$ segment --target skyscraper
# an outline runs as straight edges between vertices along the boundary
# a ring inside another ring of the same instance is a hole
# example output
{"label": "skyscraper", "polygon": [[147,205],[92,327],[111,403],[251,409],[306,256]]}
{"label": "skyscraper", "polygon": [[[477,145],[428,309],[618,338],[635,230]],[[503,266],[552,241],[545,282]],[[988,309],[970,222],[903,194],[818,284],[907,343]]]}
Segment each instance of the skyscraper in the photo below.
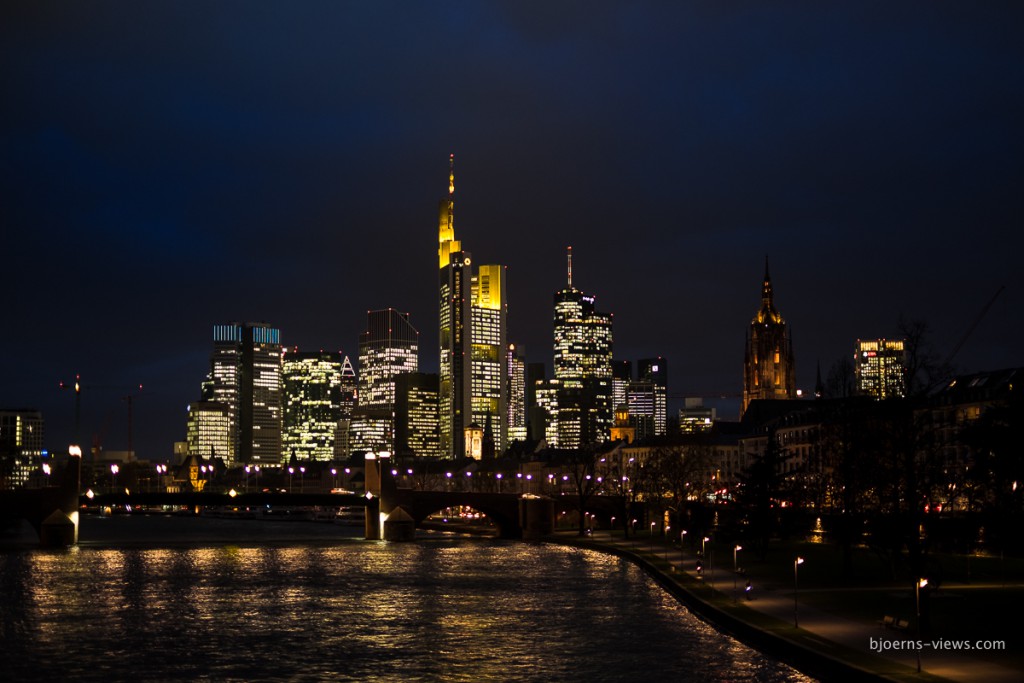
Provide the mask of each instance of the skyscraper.
{"label": "skyscraper", "polygon": [[526,361],[525,354],[521,346],[510,343],[508,347],[507,358],[508,395],[507,426],[508,430],[507,435],[509,442],[526,441],[527,437],[527,403],[526,380]]}
{"label": "skyscraper", "polygon": [[336,435],[342,411],[341,361],[338,354],[327,352],[298,352],[285,352],[283,363],[284,405],[284,450],[288,457],[294,456],[298,460],[330,460],[334,457]]}
{"label": "skyscraper", "polygon": [[43,443],[44,437],[44,421],[41,411],[29,409],[16,409],[12,410],[0,410],[0,490],[20,488],[27,482],[31,473],[38,470],[40,462],[44,455]]}
{"label": "skyscraper", "polygon": [[472,422],[486,429],[490,427],[492,433],[484,437],[492,439],[497,453],[503,451],[507,442],[508,423],[507,412],[508,380],[507,347],[507,305],[505,295],[505,267],[498,265],[480,265],[472,278],[471,337],[471,386]]}
{"label": "skyscraper", "polygon": [[667,368],[668,364],[667,359],[660,357],[649,359],[639,359],[638,364],[638,380],[650,383],[652,395],[652,414],[654,434],[659,436],[667,434]]}
{"label": "skyscraper", "polygon": [[353,411],[352,424],[353,430],[351,447],[355,450],[393,450],[394,429],[395,381],[397,376],[404,373],[418,372],[418,331],[410,324],[409,314],[390,309],[367,312],[367,332],[361,333],[359,341],[359,367],[357,408]]}
{"label": "skyscraper", "polygon": [[461,241],[455,240],[454,225],[454,155],[450,156],[448,197],[440,202],[439,217],[439,352],[439,419],[441,450],[448,458],[464,453],[464,428],[471,420],[472,411],[471,394],[471,313],[472,293],[471,254],[462,250]]}
{"label": "skyscraper", "polygon": [[607,440],[613,423],[612,332],[612,315],[596,311],[594,297],[585,295],[572,284],[572,252],[570,247],[568,251],[567,287],[554,295],[554,373],[561,386],[558,398],[558,435],[559,447],[570,448]]}
{"label": "skyscraper", "polygon": [[796,397],[795,382],[795,366],[791,340],[784,320],[775,307],[773,299],[773,290],[766,258],[765,271],[762,292],[762,305],[750,324],[745,349],[743,403],[741,408],[744,413],[751,400],[758,399],[792,399]]}
{"label": "skyscraper", "polygon": [[857,392],[862,395],[869,395],[879,399],[905,396],[905,340],[871,339],[873,340],[858,340],[854,362]]}
{"label": "skyscraper", "polygon": [[188,406],[188,412],[186,442],[189,454],[204,458],[213,457],[225,457],[224,454],[231,451],[231,423],[229,406],[213,401],[195,401]]}
{"label": "skyscraper", "polygon": [[438,414],[438,375],[423,373],[405,373],[396,376],[395,431],[395,452],[397,456],[430,457],[435,458],[441,456],[440,449]]}
{"label": "skyscraper", "polygon": [[214,453],[218,457],[223,457],[228,466],[238,463],[279,463],[282,459],[281,347],[279,330],[262,323],[229,323],[214,326],[214,350],[211,362],[211,371],[205,386],[210,393],[203,398],[225,405],[228,410],[229,438],[229,453]]}
{"label": "skyscraper", "polygon": [[351,417],[357,401],[358,390],[356,373],[349,357],[345,355],[342,360],[340,372],[340,410],[339,421],[336,432],[334,458],[339,459],[346,459],[349,455],[349,429]]}
{"label": "skyscraper", "polygon": [[386,408],[393,409],[395,398],[395,377],[401,373],[418,372],[418,332],[410,323],[408,313],[401,313],[392,308],[369,312],[367,316],[367,330],[359,336],[359,352],[358,405],[362,407]]}
{"label": "skyscraper", "polygon": [[441,451],[449,457],[465,455],[465,430],[471,424],[490,425],[497,430],[492,436],[498,449],[504,449],[507,430],[506,404],[507,367],[505,361],[507,329],[507,304],[504,266],[480,265],[474,275],[471,254],[463,249],[454,232],[454,155],[450,159],[448,197],[440,202],[438,228],[439,246],[439,408]]}

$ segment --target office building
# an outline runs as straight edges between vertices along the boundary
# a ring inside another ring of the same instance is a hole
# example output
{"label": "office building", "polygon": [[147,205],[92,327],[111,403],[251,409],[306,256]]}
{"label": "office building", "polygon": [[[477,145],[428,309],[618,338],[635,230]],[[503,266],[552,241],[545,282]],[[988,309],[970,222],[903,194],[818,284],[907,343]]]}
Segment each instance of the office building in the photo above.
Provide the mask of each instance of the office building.
{"label": "office building", "polygon": [[44,456],[43,442],[44,436],[44,421],[41,411],[27,409],[0,409],[0,490],[20,488],[26,484],[33,472],[39,472]]}
{"label": "office building", "polygon": [[613,406],[616,411],[621,407],[628,406],[628,396],[629,384],[633,380],[632,371],[632,362],[628,360],[614,360],[612,366]]}
{"label": "office building", "polygon": [[716,417],[716,409],[709,407],[704,407],[702,398],[686,398],[683,408],[679,409],[678,415],[681,434],[693,434],[710,432]]}
{"label": "office building", "polygon": [[526,441],[528,436],[527,429],[527,410],[526,371],[527,367],[525,353],[522,347],[515,344],[509,344],[507,354],[507,375],[508,379],[507,400],[507,437],[510,444],[517,441]]}
{"label": "office building", "polygon": [[[400,374],[418,372],[418,331],[411,325],[408,314],[389,309],[368,312],[366,331],[360,335],[359,346],[358,402],[352,420],[354,426],[356,412],[361,423],[358,431],[369,436],[351,447],[363,450],[372,439],[376,450],[393,450],[395,393],[395,379]],[[386,424],[371,426],[365,423],[374,420],[384,420]]]}
{"label": "office building", "polygon": [[596,310],[594,296],[587,296],[572,285],[572,250],[568,250],[567,286],[554,295],[554,375],[562,387],[558,397],[558,439],[560,448],[575,448],[589,444],[608,440],[613,423],[612,328],[612,316]]}
{"label": "office building", "polygon": [[186,432],[187,454],[203,458],[221,458],[227,461],[227,454],[231,452],[233,433],[229,406],[213,401],[195,401],[188,406],[187,428]]}
{"label": "office building", "polygon": [[282,437],[283,419],[282,404],[280,331],[263,323],[229,323],[214,326],[214,351],[211,360],[211,372],[204,386],[204,398],[227,406],[230,436],[228,451],[223,457],[228,466],[238,463],[282,463]]}
{"label": "office building", "polygon": [[438,374],[418,373],[407,373],[396,376],[395,431],[395,455],[399,457],[407,456],[437,458],[441,456],[438,414],[438,390],[439,378]]}
{"label": "office building", "polygon": [[474,275],[472,256],[454,236],[454,159],[450,159],[448,196],[440,202],[438,227],[439,285],[439,410],[441,449],[449,458],[466,454],[465,433],[470,424],[496,426],[494,437],[498,449],[504,449],[507,431],[507,369],[505,358],[507,331],[507,304],[504,266],[480,265]]}
{"label": "office building", "polygon": [[336,436],[342,413],[342,362],[339,355],[328,352],[301,352],[295,350],[284,354],[282,370],[284,390],[284,448],[286,456],[300,461],[315,460],[328,461],[334,458],[336,447]]}
{"label": "office building", "polygon": [[667,431],[667,401],[668,367],[667,359],[660,357],[648,359],[642,359],[638,361],[638,381],[645,382],[650,385],[651,396],[653,433],[657,436],[664,436]]}
{"label": "office building", "polygon": [[358,380],[349,356],[345,355],[342,360],[340,376],[340,411],[339,420],[336,432],[334,458],[340,460],[348,459],[350,450],[348,438],[351,417],[357,402],[358,394]]}
{"label": "office building", "polygon": [[858,340],[854,361],[857,394],[872,396],[877,399],[882,399],[905,396],[905,340],[871,339],[873,340]]}
{"label": "office building", "polygon": [[796,399],[794,354],[786,323],[774,305],[772,285],[766,258],[765,272],[762,290],[762,304],[749,326],[745,350],[742,411],[745,412],[750,402],[756,399]]}

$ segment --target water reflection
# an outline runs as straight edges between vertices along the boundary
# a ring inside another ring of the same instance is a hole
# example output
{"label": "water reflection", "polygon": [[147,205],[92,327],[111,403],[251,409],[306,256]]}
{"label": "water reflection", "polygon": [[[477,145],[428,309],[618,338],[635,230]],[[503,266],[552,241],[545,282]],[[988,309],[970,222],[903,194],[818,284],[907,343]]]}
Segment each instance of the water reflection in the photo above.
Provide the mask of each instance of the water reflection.
{"label": "water reflection", "polygon": [[642,675],[644,679],[758,681],[805,680],[791,669],[768,659],[698,621],[633,565],[616,558],[578,549],[476,540],[433,540],[410,544],[364,544],[100,550],[54,553],[35,551],[0,555],[0,579],[7,599],[1,631],[7,651],[23,653],[14,664],[14,678],[57,678],[91,681],[130,680],[458,680],[474,681],[623,680]]}

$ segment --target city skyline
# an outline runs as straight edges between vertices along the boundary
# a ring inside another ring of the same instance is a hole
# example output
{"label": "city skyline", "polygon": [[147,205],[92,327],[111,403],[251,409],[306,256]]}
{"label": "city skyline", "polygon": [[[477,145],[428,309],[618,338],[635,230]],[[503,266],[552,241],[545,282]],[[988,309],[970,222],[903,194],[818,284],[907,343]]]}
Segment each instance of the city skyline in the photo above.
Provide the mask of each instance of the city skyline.
{"label": "city skyline", "polygon": [[[344,6],[294,9],[260,4],[239,22],[229,6],[209,7],[200,23],[187,5],[48,10],[39,3],[5,6],[0,24],[9,107],[0,125],[6,253],[3,287],[13,302],[1,348],[0,405],[43,411],[49,447],[59,447],[74,431],[74,397],[57,387],[82,373],[84,442],[98,432],[109,450],[127,448],[127,403],[121,399],[143,384],[132,403],[136,450],[164,457],[184,437],[185,409],[209,360],[209,329],[223,320],[266,321],[281,330],[282,346],[355,353],[364,312],[391,307],[409,312],[418,330],[437,330],[431,254],[436,236],[434,212],[450,152],[459,156],[459,237],[476,258],[507,265],[508,338],[551,371],[551,297],[563,284],[565,247],[573,246],[580,289],[596,293],[599,310],[615,312],[615,359],[667,358],[672,366],[670,394],[741,393],[744,333],[758,302],[765,255],[793,341],[799,389],[813,390],[816,369],[852,355],[857,338],[897,338],[899,317],[927,321],[936,353],[970,372],[1023,365],[1024,279],[1018,267],[1024,148],[1016,114],[1023,107],[1022,8],[1007,4],[972,9],[953,3],[872,8],[667,7],[656,4],[453,4],[437,11],[403,5],[400,12]],[[419,355],[423,371],[437,372],[429,332]]]}

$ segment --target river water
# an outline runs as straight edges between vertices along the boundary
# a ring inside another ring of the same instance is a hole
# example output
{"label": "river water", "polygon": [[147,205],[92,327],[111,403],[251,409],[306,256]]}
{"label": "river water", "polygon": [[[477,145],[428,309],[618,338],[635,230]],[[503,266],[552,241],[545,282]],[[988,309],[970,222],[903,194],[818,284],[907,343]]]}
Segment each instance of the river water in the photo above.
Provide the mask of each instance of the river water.
{"label": "river water", "polygon": [[782,681],[810,679],[720,633],[698,620],[629,561],[591,551],[557,546],[433,534],[414,543],[390,544],[341,537],[346,530],[333,524],[127,517],[83,520],[81,546],[59,552],[21,547],[0,551],[0,589],[2,593],[0,676],[3,680],[122,681]]}

